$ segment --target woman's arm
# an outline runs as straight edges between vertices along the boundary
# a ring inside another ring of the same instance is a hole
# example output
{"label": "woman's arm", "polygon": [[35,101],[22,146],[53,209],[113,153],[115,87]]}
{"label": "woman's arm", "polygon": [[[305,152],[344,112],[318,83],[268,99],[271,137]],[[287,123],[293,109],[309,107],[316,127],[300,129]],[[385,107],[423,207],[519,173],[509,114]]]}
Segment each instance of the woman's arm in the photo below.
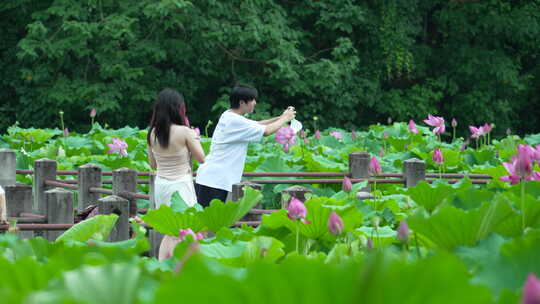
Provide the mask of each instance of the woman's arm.
{"label": "woman's arm", "polygon": [[148,156],[148,160],[151,168],[155,170],[157,169],[157,164],[153,154],[152,150],[150,146],[149,145],[147,150]]}
{"label": "woman's arm", "polygon": [[199,162],[200,163],[204,163],[205,161],[205,156],[204,151],[200,142],[200,138],[196,134],[194,130],[189,129],[187,133],[186,140],[186,144],[193,158]]}

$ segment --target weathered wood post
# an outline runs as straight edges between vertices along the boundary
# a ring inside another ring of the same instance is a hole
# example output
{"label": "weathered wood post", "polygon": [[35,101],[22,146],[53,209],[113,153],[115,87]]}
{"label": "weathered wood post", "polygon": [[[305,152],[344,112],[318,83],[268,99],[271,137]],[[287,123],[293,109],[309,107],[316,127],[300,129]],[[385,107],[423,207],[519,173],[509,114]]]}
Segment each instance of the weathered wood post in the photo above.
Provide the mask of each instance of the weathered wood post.
{"label": "weathered wood post", "polygon": [[406,188],[414,186],[419,182],[425,179],[426,169],[426,165],[424,161],[415,158],[404,161],[403,166],[403,176],[405,181],[404,185]]}
{"label": "weathered wood post", "polygon": [[[352,179],[364,178],[367,179],[370,177],[369,168],[371,157],[368,152],[353,152],[349,154],[349,171]],[[371,188],[369,184],[366,187],[361,189],[361,191],[371,192],[370,191]]]}
{"label": "weathered wood post", "polygon": [[[32,187],[28,185],[20,184],[16,184],[12,185],[5,186],[6,199],[6,203],[7,217],[21,217],[21,213],[32,213],[33,206],[32,197]],[[34,231],[19,231],[18,234],[19,238],[23,239],[30,238],[34,237]]]}
{"label": "weathered wood post", "polygon": [[92,187],[102,188],[102,171],[100,167],[96,165],[92,164],[86,164],[78,167],[78,206],[77,210],[80,212],[90,205],[96,204],[100,197],[100,193],[92,193],[88,190]]}
{"label": "weathered wood post", "polygon": [[44,184],[45,180],[49,180],[56,181],[57,162],[53,160],[47,159],[40,159],[34,162],[34,179],[33,183],[34,199],[34,203],[33,207],[34,211],[41,215],[46,216],[45,197],[45,191],[52,189],[52,187]]}
{"label": "weathered wood post", "polygon": [[0,185],[4,188],[9,185],[14,185],[16,182],[16,153],[14,150],[6,149],[0,149]]}
{"label": "weathered wood post", "polygon": [[20,217],[22,213],[31,213],[33,208],[32,195],[32,187],[28,185],[20,184],[15,184],[13,185],[9,185],[4,188],[6,193],[7,207],[7,213],[8,217]]}
{"label": "weathered wood post", "polygon": [[[74,224],[73,193],[62,188],[55,188],[51,190],[45,191],[45,210],[48,224]],[[46,231],[44,234],[44,238],[50,241],[55,241],[57,237],[63,233],[63,231]]]}
{"label": "weathered wood post", "polygon": [[[258,184],[249,181],[245,181],[239,183],[233,184],[231,194],[233,203],[234,202],[238,202],[244,195],[244,187],[250,187],[256,190],[262,191],[262,185]],[[261,219],[261,215],[259,214],[248,214],[242,218],[242,220],[247,221],[256,221]],[[254,206],[254,209],[262,209],[262,206],[260,202],[258,204]]]}
{"label": "weathered wood post", "polygon": [[[136,192],[137,184],[137,172],[134,170],[126,168],[122,168],[113,171],[113,195],[121,196],[125,192]],[[136,215],[137,211],[136,199],[132,198],[128,198],[130,215]]]}
{"label": "weathered wood post", "polygon": [[262,191],[262,185],[252,182],[248,181],[244,181],[239,183],[233,184],[232,189],[232,194],[231,192],[232,197],[232,201],[236,202],[244,196],[244,187],[248,186],[256,190]]}
{"label": "weathered wood post", "polygon": [[303,186],[294,185],[283,190],[282,193],[282,200],[281,204],[283,209],[287,209],[289,205],[290,199],[286,200],[284,198],[284,194],[289,195],[291,198],[294,197],[303,202],[307,201],[306,200],[306,193],[310,193],[314,192],[310,189]]}
{"label": "weathered wood post", "polygon": [[109,241],[114,242],[125,240],[129,239],[129,208],[130,204],[128,200],[121,197],[114,195],[110,195],[112,196],[107,196],[98,200],[98,210],[99,214],[109,214],[114,213],[118,215],[119,217],[109,237]]}

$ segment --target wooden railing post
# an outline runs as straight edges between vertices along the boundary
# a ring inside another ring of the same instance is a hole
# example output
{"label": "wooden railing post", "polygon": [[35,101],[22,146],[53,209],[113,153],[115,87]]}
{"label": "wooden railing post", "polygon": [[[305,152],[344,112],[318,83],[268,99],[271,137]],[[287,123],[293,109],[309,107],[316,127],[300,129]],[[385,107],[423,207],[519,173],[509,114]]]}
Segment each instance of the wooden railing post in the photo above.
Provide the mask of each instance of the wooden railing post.
{"label": "wooden railing post", "polygon": [[[122,196],[122,192],[136,192],[137,186],[137,172],[134,170],[126,168],[122,168],[113,171],[113,195]],[[136,199],[128,199],[130,215],[135,215],[137,212],[137,208]]]}
{"label": "wooden railing post", "polygon": [[100,167],[96,165],[92,164],[86,164],[78,167],[78,211],[80,212],[90,205],[97,204],[97,200],[100,198],[100,194],[96,193],[92,193],[88,190],[92,187],[102,187],[102,171]]}
{"label": "wooden railing post", "polygon": [[128,200],[121,197],[114,195],[110,195],[112,196],[107,196],[98,200],[98,210],[99,214],[109,214],[114,213],[118,215],[119,217],[109,237],[109,241],[114,242],[125,240],[129,239],[129,208],[130,204]]}
{"label": "wooden railing post", "polygon": [[[238,183],[234,184],[233,183],[231,195],[232,199],[230,199],[234,202],[238,202],[244,195],[244,187],[250,187],[256,190],[262,191],[262,185],[258,184],[248,181]],[[259,214],[249,214],[249,213],[241,219],[244,221],[256,221],[261,219],[261,215]],[[261,203],[256,204],[253,209],[262,209],[262,207]]]}
{"label": "wooden railing post", "polygon": [[14,185],[16,182],[16,154],[14,150],[6,149],[0,149],[0,186],[5,187],[9,185]]}
{"label": "wooden railing post", "polygon": [[403,176],[405,181],[404,185],[406,188],[414,186],[419,182],[425,179],[426,169],[426,165],[424,161],[415,158],[404,161],[403,166]]}
{"label": "wooden railing post", "polygon": [[[370,177],[369,166],[371,158],[369,152],[353,152],[349,154],[349,171],[352,179],[364,178],[367,179]],[[365,187],[360,190],[369,192],[371,188],[369,184]]]}
{"label": "wooden railing post", "polygon": [[57,162],[53,160],[47,159],[40,159],[34,162],[34,180],[33,184],[34,198],[34,202],[33,206],[34,212],[37,212],[38,214],[46,216],[45,197],[45,191],[49,190],[53,187],[43,184],[45,180],[56,180]]}
{"label": "wooden railing post", "polygon": [[[74,224],[73,193],[62,188],[54,188],[56,189],[49,190],[45,192],[45,209],[48,224]],[[55,241],[57,237],[63,233],[63,231],[46,231],[44,234],[44,238],[50,241]]]}
{"label": "wooden railing post", "polygon": [[283,194],[288,194],[291,198],[294,197],[303,202],[307,201],[305,197],[307,193],[311,193],[314,192],[310,189],[302,186],[295,185],[287,188],[282,191],[282,200],[281,204],[283,209],[287,209],[289,204],[290,200],[284,200],[283,198]]}
{"label": "wooden railing post", "polygon": [[20,217],[22,213],[31,213],[33,208],[32,197],[32,187],[28,185],[21,184],[17,184],[13,185],[5,186],[7,209],[7,217]]}
{"label": "wooden railing post", "polygon": [[236,202],[244,196],[244,187],[248,186],[256,190],[262,191],[262,185],[247,181],[246,181],[238,183],[234,184],[233,183],[231,197],[232,195],[232,201]]}

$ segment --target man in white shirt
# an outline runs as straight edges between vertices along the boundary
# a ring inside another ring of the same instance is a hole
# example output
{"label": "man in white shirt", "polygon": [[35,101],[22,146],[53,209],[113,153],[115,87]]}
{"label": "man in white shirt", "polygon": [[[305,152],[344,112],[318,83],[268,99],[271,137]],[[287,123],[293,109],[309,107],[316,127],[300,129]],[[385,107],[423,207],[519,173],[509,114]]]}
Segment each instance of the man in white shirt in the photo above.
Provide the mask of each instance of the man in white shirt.
{"label": "man in white shirt", "polygon": [[221,115],[213,135],[210,150],[205,162],[198,168],[195,187],[198,203],[206,208],[212,199],[219,199],[225,202],[228,192],[232,191],[232,185],[241,181],[249,142],[258,142],[265,136],[273,134],[284,124],[295,118],[295,109],[291,107],[284,111],[282,115],[267,120],[259,121],[251,120],[243,116],[254,111],[258,93],[255,88],[243,85],[238,85],[233,88],[230,97],[230,108]]}

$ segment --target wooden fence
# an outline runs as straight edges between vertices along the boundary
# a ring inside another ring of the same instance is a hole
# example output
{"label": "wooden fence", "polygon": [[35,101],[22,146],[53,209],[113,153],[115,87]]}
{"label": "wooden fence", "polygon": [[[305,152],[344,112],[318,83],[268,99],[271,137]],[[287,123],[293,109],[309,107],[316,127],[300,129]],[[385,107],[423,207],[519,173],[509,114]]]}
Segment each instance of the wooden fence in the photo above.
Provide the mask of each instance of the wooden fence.
{"label": "wooden fence", "polygon": [[[115,170],[111,172],[103,172],[99,166],[88,164],[80,166],[77,171],[57,170],[57,162],[49,159],[41,159],[34,162],[34,170],[16,170],[16,152],[8,149],[0,149],[0,186],[4,187],[6,194],[7,212],[8,218],[16,219],[23,238],[38,234],[52,241],[65,230],[86,217],[89,208],[95,207],[98,214],[118,214],[119,218],[109,240],[114,241],[129,239],[129,218],[138,213],[146,213],[145,209],[137,209],[136,199],[148,199],[150,208],[154,208],[155,204],[153,196],[155,176],[153,172],[140,172],[125,168]],[[436,178],[446,178],[451,184],[468,175],[475,184],[486,184],[491,177],[481,174],[442,174],[426,173],[426,166],[424,161],[416,159],[405,160],[402,173],[384,173],[372,178],[369,171],[370,154],[365,152],[354,152],[349,155],[349,172],[247,172],[243,174],[247,180],[233,186],[231,200],[236,201],[243,196],[243,188],[247,185],[259,189],[265,184],[294,184],[282,192],[303,200],[305,194],[312,190],[298,185],[313,184],[341,184],[345,176],[350,177],[353,183],[368,180],[368,186],[357,194],[358,199],[371,198],[369,191],[369,183],[383,183],[401,184],[405,187],[411,187],[423,180],[431,182]],[[256,225],[260,223],[260,216],[276,210],[264,210],[257,205],[244,220],[235,224]],[[33,186],[16,184],[16,174],[33,174]],[[150,239],[155,252],[161,239],[159,235],[150,233]],[[137,184],[149,184],[149,193],[137,193]],[[77,180],[57,180],[58,176],[73,175],[77,176]],[[8,225],[0,225],[0,230],[8,229]],[[112,185],[111,189],[103,188],[103,185]],[[104,175],[112,178],[104,180]],[[267,178],[287,177],[278,179]],[[144,176],[147,179],[137,179]],[[263,176],[266,179],[256,179]]]}

